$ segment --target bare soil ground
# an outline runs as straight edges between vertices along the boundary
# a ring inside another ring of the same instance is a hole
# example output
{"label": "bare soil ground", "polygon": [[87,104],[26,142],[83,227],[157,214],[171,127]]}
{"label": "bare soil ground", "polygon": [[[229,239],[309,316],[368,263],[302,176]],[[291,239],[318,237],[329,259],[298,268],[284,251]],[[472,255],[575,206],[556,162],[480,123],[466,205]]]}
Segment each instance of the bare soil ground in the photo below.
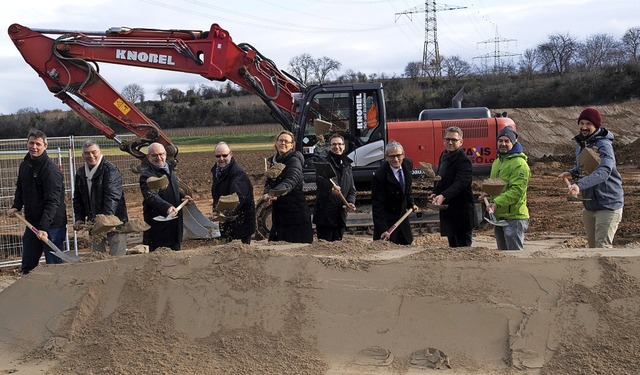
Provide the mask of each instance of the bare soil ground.
{"label": "bare soil ground", "polygon": [[[447,355],[453,368],[442,371],[453,374],[637,374],[640,349],[640,214],[639,125],[640,102],[602,107],[606,127],[619,134],[615,145],[625,190],[624,217],[611,250],[587,250],[580,218],[581,204],[566,201],[566,187],[554,177],[572,164],[570,137],[577,131],[576,118],[582,108],[511,110],[531,163],[532,177],[528,191],[531,225],[526,236],[525,252],[496,252],[491,227],[474,232],[474,247],[452,251],[437,234],[419,235],[411,247],[371,241],[369,236],[348,236],[340,243],[317,242],[304,245],[256,241],[249,246],[234,242],[222,245],[214,241],[187,241],[183,252],[164,251],[121,258],[87,255],[80,264],[38,267],[32,274],[22,278],[13,270],[0,271],[0,354],[0,373],[83,374],[255,374],[426,374],[443,372],[433,369],[434,347]],[[180,177],[192,187],[198,206],[207,215],[210,205],[210,174],[213,152],[181,155]],[[235,152],[235,156],[253,178],[257,195],[261,189],[262,159],[272,152]],[[132,215],[139,213],[139,192],[131,191],[128,201]]]}

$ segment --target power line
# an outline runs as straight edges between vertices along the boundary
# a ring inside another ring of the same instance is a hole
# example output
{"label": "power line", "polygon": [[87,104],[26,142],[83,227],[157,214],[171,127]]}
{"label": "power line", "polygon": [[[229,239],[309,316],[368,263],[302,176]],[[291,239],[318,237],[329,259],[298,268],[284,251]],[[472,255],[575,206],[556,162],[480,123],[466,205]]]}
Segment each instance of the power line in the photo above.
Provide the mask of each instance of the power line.
{"label": "power line", "polygon": [[519,56],[520,54],[511,53],[507,52],[501,52],[500,43],[506,43],[515,42],[518,40],[514,39],[501,38],[499,35],[497,26],[495,32],[495,38],[491,39],[480,42],[477,44],[485,43],[483,44],[493,43],[494,47],[494,50],[492,54],[487,54],[483,56],[474,57],[474,59],[478,58],[483,59],[488,59],[493,57],[494,61],[494,72],[499,73],[503,67],[501,58],[508,57]]}
{"label": "power line", "polygon": [[423,51],[423,58],[422,65],[423,75],[427,75],[431,77],[439,77],[441,74],[441,60],[438,43],[437,30],[437,10],[448,10],[465,9],[466,7],[443,4],[439,6],[436,4],[436,0],[425,0],[424,7],[420,6],[395,14],[397,20],[400,16],[405,15],[411,19],[411,15],[415,13],[425,13],[425,35]]}

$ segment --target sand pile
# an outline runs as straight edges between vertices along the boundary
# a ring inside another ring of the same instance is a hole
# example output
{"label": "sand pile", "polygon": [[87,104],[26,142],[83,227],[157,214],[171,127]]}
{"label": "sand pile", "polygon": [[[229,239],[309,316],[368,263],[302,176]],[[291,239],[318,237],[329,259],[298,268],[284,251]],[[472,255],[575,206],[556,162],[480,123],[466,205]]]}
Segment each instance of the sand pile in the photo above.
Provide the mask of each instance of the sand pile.
{"label": "sand pile", "polygon": [[[457,250],[440,247],[440,237],[422,238],[432,246],[403,247],[350,236],[340,243],[319,242],[309,245],[257,242],[251,246],[234,243],[177,252],[166,251],[53,266],[42,266],[0,292],[0,373],[101,374],[424,374],[433,371],[454,374],[482,374],[635,373],[640,345],[640,262],[635,249],[617,250],[596,257],[593,250],[580,250],[589,256],[576,256],[576,249],[568,249],[564,259],[562,246],[519,253],[496,252],[485,247]],[[450,361],[452,369],[432,370],[428,357],[436,350]],[[415,353],[424,353],[419,362]]]}

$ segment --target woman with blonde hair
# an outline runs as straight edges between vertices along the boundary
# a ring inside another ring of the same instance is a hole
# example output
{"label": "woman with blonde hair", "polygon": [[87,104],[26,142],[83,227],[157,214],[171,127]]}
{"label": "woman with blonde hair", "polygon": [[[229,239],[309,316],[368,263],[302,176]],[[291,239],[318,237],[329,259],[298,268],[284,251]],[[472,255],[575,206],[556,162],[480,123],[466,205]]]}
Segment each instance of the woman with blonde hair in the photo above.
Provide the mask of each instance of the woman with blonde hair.
{"label": "woman with blonde hair", "polygon": [[265,183],[263,199],[272,202],[272,225],[269,236],[269,241],[283,241],[295,243],[311,243],[313,239],[313,233],[310,210],[302,190],[303,184],[303,171],[304,157],[300,152],[295,150],[295,137],[290,131],[282,131],[277,135],[274,147],[276,151],[269,161],[271,171],[279,171],[275,173],[268,173],[267,179]]}

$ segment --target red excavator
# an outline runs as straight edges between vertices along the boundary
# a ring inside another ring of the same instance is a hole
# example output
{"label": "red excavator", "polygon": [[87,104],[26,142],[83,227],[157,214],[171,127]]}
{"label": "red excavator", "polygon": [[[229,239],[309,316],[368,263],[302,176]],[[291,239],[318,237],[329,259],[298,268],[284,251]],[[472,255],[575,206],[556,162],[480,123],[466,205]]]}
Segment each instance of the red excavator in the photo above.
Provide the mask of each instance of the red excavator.
{"label": "red excavator", "polygon": [[[12,24],[8,29],[8,34],[26,61],[38,74],[52,93],[107,137],[118,143],[120,149],[141,160],[146,156],[141,149],[153,142],[159,142],[166,146],[169,162],[177,159],[178,149],[162,131],[160,127],[129,102],[99,74],[99,62],[198,74],[209,80],[224,81],[229,80],[260,97],[270,109],[273,116],[284,128],[295,133],[297,149],[305,155],[305,189],[313,193],[315,177],[313,161],[326,153],[326,143],[331,133],[340,133],[346,138],[346,154],[353,160],[354,178],[359,189],[365,191],[373,173],[383,160],[385,144],[389,141],[399,141],[416,166],[421,162],[436,165],[443,148],[443,132],[450,126],[458,126],[464,131],[466,151],[473,163],[475,172],[487,172],[496,155],[496,135],[505,126],[516,126],[506,115],[492,116],[486,107],[461,108],[459,94],[454,99],[453,108],[424,110],[415,121],[387,122],[383,89],[381,83],[327,84],[306,86],[290,74],[277,68],[276,64],[247,43],[235,44],[227,31],[214,23],[208,31],[172,29],[168,30],[118,27],[103,32],[38,29]],[[114,120],[137,136],[132,142],[122,142],[112,129],[75,99],[78,98]],[[268,208],[262,207],[263,226],[268,217]],[[425,172],[415,169],[416,176]]]}

